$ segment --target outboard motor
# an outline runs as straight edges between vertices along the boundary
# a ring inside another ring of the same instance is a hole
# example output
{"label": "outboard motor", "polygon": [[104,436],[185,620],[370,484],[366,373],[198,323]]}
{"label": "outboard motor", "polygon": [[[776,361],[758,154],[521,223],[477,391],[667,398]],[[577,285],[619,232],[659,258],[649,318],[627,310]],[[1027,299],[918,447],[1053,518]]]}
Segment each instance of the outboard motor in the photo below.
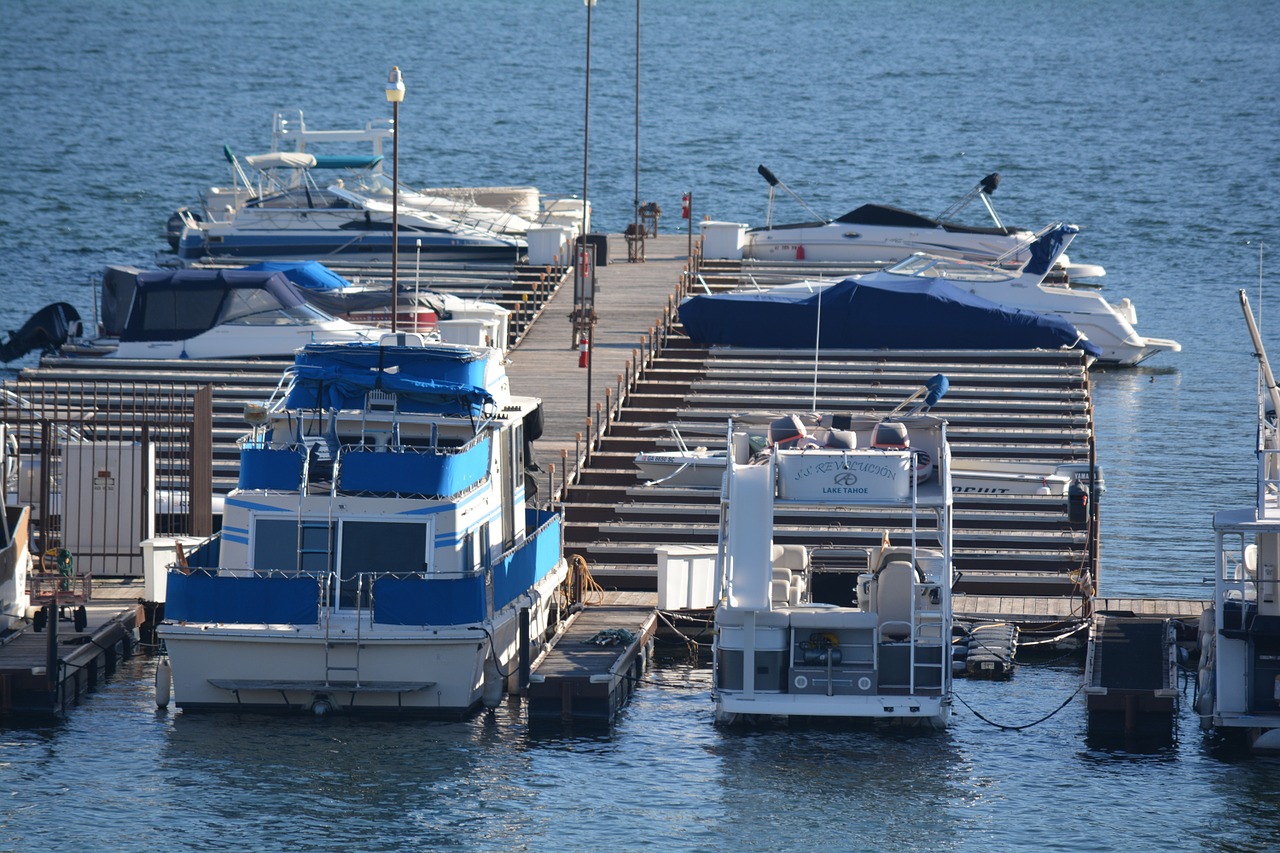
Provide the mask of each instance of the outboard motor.
{"label": "outboard motor", "polygon": [[73,306],[64,302],[51,304],[39,310],[16,332],[11,331],[7,340],[0,344],[0,361],[9,362],[37,349],[44,353],[53,353],[70,338],[81,335],[81,317]]}

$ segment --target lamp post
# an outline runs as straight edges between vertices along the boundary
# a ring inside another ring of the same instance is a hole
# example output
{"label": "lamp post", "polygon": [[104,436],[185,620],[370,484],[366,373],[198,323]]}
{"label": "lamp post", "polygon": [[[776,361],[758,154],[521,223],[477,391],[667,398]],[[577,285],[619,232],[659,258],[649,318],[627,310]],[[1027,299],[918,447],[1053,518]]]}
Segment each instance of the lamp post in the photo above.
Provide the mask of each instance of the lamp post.
{"label": "lamp post", "polygon": [[393,109],[393,163],[392,175],[393,183],[392,256],[391,278],[392,304],[391,330],[394,335],[398,330],[398,141],[399,137],[398,116],[399,103],[404,99],[405,88],[399,66],[394,66],[389,75],[386,88],[386,96]]}
{"label": "lamp post", "polygon": [[[583,0],[587,10],[586,31],[583,167],[583,216],[582,233],[578,240],[577,253],[590,257],[586,235],[590,227],[588,207],[589,130],[592,10],[597,0]],[[576,265],[581,284],[577,290],[580,297],[581,321],[585,326],[582,333],[587,342],[588,352],[594,347],[594,292],[590,290],[589,278],[583,264],[580,260]],[[586,395],[587,401],[587,419],[591,418],[592,369],[589,358],[586,365],[587,371]]]}

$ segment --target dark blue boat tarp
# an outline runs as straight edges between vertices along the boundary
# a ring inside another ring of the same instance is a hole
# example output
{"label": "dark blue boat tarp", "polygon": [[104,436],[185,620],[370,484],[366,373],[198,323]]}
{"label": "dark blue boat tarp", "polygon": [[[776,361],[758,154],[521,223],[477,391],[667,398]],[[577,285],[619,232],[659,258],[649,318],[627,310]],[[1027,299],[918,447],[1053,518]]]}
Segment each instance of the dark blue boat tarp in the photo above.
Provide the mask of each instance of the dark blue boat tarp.
{"label": "dark blue boat tarp", "polygon": [[908,280],[888,286],[850,278],[814,292],[804,288],[778,288],[755,292],[735,292],[689,297],[679,308],[680,319],[688,336],[698,344],[766,348],[811,349],[816,345],[824,349],[1036,349],[1080,348],[1096,357],[1101,350],[1083,338],[1073,325],[1060,318],[1006,307],[963,290],[945,280]]}
{"label": "dark blue boat tarp", "polygon": [[183,269],[174,271],[148,271],[139,273],[135,279],[133,297],[128,317],[120,333],[121,342],[185,340],[242,317],[269,310],[304,305],[306,301],[295,286],[281,272],[266,270],[211,270]]}
{"label": "dark blue boat tarp", "polygon": [[286,399],[286,407],[292,409],[362,409],[368,391],[378,390],[397,394],[399,411],[477,415],[494,405],[493,397],[485,388],[485,358],[468,350],[439,346],[384,346],[362,343],[308,344],[296,354],[294,367],[295,379]]}

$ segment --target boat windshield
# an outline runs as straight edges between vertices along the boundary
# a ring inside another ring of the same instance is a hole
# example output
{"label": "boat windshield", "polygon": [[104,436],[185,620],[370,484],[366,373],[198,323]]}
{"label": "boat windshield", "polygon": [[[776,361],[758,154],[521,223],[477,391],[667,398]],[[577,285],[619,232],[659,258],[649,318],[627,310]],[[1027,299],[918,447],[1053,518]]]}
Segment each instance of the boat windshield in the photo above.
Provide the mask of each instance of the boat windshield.
{"label": "boat windshield", "polygon": [[324,323],[332,318],[307,303],[284,307],[272,294],[264,290],[238,289],[229,294],[215,325],[227,324],[260,326],[269,325],[303,325]]}
{"label": "boat windshield", "polygon": [[897,275],[967,281],[1006,281],[1017,277],[1018,274],[987,265],[931,255],[917,253],[885,270]]}

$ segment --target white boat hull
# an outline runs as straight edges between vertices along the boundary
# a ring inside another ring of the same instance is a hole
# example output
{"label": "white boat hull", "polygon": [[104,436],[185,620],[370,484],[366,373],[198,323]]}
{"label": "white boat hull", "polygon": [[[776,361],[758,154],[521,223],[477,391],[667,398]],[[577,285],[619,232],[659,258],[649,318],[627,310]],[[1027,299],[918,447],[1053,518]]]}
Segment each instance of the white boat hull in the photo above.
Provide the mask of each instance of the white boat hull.
{"label": "white boat hull", "polygon": [[905,229],[835,223],[821,225],[752,230],[747,232],[743,253],[746,258],[771,261],[800,261],[824,263],[879,264],[896,263],[916,252],[923,252],[966,260],[989,261],[1023,249],[1005,260],[1025,261],[1027,257],[1025,245],[1032,234],[1021,231],[1009,236],[952,232],[941,229]]}
{"label": "white boat hull", "polygon": [[[326,634],[324,626],[203,624],[164,624],[158,629],[172,662],[174,702],[184,710],[292,711],[416,714],[426,716],[461,716],[481,702],[486,689],[499,693],[506,689],[503,677],[515,674],[519,658],[518,618],[521,607],[530,609],[530,636],[536,643],[547,634],[554,592],[566,574],[564,562],[538,584],[535,594],[524,596],[485,624],[438,627],[370,626],[367,611],[358,622],[354,614],[335,617]],[[497,663],[486,675],[486,662],[496,655]]]}

